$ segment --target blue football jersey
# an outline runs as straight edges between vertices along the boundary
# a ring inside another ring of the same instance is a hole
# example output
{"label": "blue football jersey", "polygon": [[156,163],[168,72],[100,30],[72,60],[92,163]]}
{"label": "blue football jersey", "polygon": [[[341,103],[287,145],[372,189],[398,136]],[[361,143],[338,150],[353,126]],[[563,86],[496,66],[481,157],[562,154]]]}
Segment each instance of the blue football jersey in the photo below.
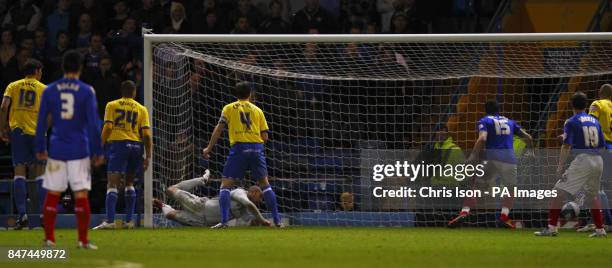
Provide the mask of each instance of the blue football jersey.
{"label": "blue football jersey", "polygon": [[50,114],[52,127],[49,145],[49,157],[56,160],[61,160],[65,161],[85,158],[94,155],[101,155],[102,151],[100,141],[100,131],[98,127],[99,118],[97,111],[97,103],[94,90],[91,86],[77,79],[67,78],[63,78],[51,84],[43,91],[37,123],[36,136],[36,152],[42,152],[47,151],[47,147],[45,134],[48,128],[47,118]]}
{"label": "blue football jersey", "polygon": [[496,160],[508,163],[517,163],[513,148],[513,137],[515,133],[519,132],[520,126],[514,121],[503,116],[496,115],[494,116],[486,116],[480,119],[477,124],[478,132],[486,132],[487,134],[485,157],[488,160]]}
{"label": "blue football jersey", "polygon": [[572,149],[579,150],[579,153],[590,153],[597,154],[599,153],[599,149],[605,146],[604,136],[599,123],[596,118],[583,112],[574,115],[567,120],[564,125],[564,133],[563,135],[564,139],[563,143],[566,144],[571,145]]}

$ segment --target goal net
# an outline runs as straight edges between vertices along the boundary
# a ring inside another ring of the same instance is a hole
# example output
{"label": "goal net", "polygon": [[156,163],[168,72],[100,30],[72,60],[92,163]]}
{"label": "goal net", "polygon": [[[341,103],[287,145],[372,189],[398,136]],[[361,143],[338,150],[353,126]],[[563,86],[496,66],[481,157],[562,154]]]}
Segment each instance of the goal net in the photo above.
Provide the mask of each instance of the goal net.
{"label": "goal net", "polygon": [[[570,115],[569,98],[575,91],[584,91],[592,101],[597,98],[597,89],[612,78],[610,34],[559,35],[512,35],[371,36],[365,35],[317,36],[179,36],[145,35],[145,101],[151,114],[154,136],[153,164],[146,177],[145,215],[148,226],[168,224],[159,215],[151,212],[150,199],[154,197],[178,207],[165,193],[165,188],[180,181],[202,175],[205,169],[211,169],[212,178],[208,185],[197,189],[195,194],[211,197],[218,195],[220,177],[229,148],[226,131],[209,160],[202,159],[201,153],[219,119],[222,106],[235,100],[231,91],[238,81],[250,81],[255,91],[253,102],[264,110],[270,129],[270,140],[265,146],[270,181],[276,194],[285,223],[293,225],[350,226],[443,226],[461,209],[464,199],[459,197],[419,198],[381,196],[384,190],[429,187],[452,189],[470,180],[458,181],[453,175],[425,174],[414,180],[400,174],[384,174],[385,180],[373,180],[375,166],[405,161],[413,163],[463,164],[477,137],[476,123],[484,114],[484,102],[497,99],[503,115],[516,121],[534,138],[538,152],[535,158],[524,157],[524,145],[517,138],[514,149],[518,162],[518,187],[529,189],[551,189],[557,179],[554,175],[563,123]],[[546,220],[546,207],[541,203],[516,199],[511,217],[524,226],[543,226]],[[500,200],[490,200],[489,205],[476,210],[467,224],[478,226],[495,226]],[[248,175],[239,184],[246,187],[255,184]],[[269,212],[268,208],[261,204],[262,211]]]}

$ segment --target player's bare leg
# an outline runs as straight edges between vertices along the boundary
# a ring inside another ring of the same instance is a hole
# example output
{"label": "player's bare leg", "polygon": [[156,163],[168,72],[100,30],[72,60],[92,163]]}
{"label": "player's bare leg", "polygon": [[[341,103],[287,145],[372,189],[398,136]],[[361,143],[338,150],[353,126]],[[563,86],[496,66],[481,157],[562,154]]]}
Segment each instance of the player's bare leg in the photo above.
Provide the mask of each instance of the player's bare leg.
{"label": "player's bare leg", "polygon": [[133,216],[135,208],[137,195],[134,186],[135,175],[136,176],[135,172],[128,172],[125,177],[126,181],[125,193],[125,210],[126,216],[125,216],[123,228],[130,229],[134,228],[135,225],[133,220]]}
{"label": "player's bare leg", "polygon": [[221,222],[211,227],[213,229],[220,229],[228,227],[229,216],[231,203],[230,194],[231,189],[234,185],[234,180],[229,178],[222,178],[220,189],[219,198],[219,204],[221,215]]}
{"label": "player's bare leg", "polygon": [[88,231],[90,220],[90,208],[88,198],[88,190],[83,190],[74,192],[75,200],[75,215],[77,220],[78,240],[78,248],[87,249],[97,249],[97,246],[93,245],[88,239]]}
{"label": "player's bare leg", "polygon": [[281,220],[280,215],[278,210],[278,206],[276,196],[268,180],[268,177],[263,177],[265,178],[259,180],[258,183],[262,191],[263,191],[264,199],[267,208],[270,209],[273,217],[273,221],[274,225],[278,227],[282,227],[281,224]]}
{"label": "player's bare leg", "polygon": [[106,204],[105,203],[106,212],[107,219],[97,226],[93,228],[94,230],[105,229],[112,229],[116,228],[115,221],[116,206],[118,194],[118,187],[123,174],[120,173],[109,173],[107,176],[108,181],[107,185]]}
{"label": "player's bare leg", "polygon": [[13,188],[15,203],[18,215],[18,218],[16,223],[15,230],[20,230],[28,227],[28,218],[26,212],[26,198],[27,194],[26,171],[26,165],[22,164],[14,166],[14,175]]}

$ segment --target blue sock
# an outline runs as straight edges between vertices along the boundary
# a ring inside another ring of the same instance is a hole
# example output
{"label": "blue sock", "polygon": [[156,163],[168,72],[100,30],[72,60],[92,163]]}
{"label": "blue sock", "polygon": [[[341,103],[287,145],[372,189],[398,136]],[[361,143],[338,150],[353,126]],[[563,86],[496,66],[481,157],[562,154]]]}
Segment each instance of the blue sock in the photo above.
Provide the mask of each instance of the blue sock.
{"label": "blue sock", "polygon": [[270,185],[268,185],[262,189],[263,191],[264,196],[264,200],[266,204],[266,207],[271,210],[273,218],[274,224],[278,225],[279,223],[280,225],[280,215],[278,211],[278,207],[276,198],[275,194]]}
{"label": "blue sock", "polygon": [[22,217],[26,212],[26,193],[27,189],[26,184],[25,177],[21,176],[16,176],[15,175],[13,184],[14,190],[14,195],[15,203],[19,217]]}
{"label": "blue sock", "polygon": [[115,220],[116,207],[117,199],[117,189],[115,188],[110,188],[107,190],[106,201],[106,213],[107,219],[106,219],[108,223],[113,223]]}
{"label": "blue sock", "polygon": [[129,222],[132,221],[133,216],[135,208],[136,198],[136,192],[134,187],[132,186],[127,186],[125,189],[125,199],[126,213],[125,222]]}
{"label": "blue sock", "polygon": [[39,208],[40,213],[42,214],[43,210],[43,206],[47,191],[43,186],[43,182],[44,178],[42,177],[38,177],[36,180],[37,190],[38,194]]}
{"label": "blue sock", "polygon": [[604,217],[605,223],[605,224],[609,226],[612,225],[612,216],[609,205],[609,201],[607,196],[606,194],[602,189],[599,193],[599,196],[602,209]]}
{"label": "blue sock", "polygon": [[228,188],[221,188],[220,190],[219,201],[221,216],[221,223],[226,225],[229,220],[229,216],[231,204],[230,193],[230,189]]}

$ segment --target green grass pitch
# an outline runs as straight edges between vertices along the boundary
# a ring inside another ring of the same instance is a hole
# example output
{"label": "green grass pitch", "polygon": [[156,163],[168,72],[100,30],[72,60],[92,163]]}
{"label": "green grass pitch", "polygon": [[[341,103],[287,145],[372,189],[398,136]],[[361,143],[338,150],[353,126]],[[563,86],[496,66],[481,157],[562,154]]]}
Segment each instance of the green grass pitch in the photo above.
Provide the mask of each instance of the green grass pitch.
{"label": "green grass pitch", "polygon": [[[564,231],[557,237],[534,237],[531,230],[514,230],[465,228],[461,229],[427,228],[295,228],[273,229],[263,228],[214,230],[195,228],[179,228],[174,229],[103,230],[90,232],[90,239],[101,248],[96,251],[76,250],[76,230],[58,230],[56,236],[59,247],[66,247],[69,251],[69,262],[56,262],[0,263],[0,267],[161,267],[180,268],[203,267],[376,267],[508,267],[612,267],[612,239],[588,239],[587,234]],[[0,231],[0,247],[39,247],[44,233],[37,231]]]}

